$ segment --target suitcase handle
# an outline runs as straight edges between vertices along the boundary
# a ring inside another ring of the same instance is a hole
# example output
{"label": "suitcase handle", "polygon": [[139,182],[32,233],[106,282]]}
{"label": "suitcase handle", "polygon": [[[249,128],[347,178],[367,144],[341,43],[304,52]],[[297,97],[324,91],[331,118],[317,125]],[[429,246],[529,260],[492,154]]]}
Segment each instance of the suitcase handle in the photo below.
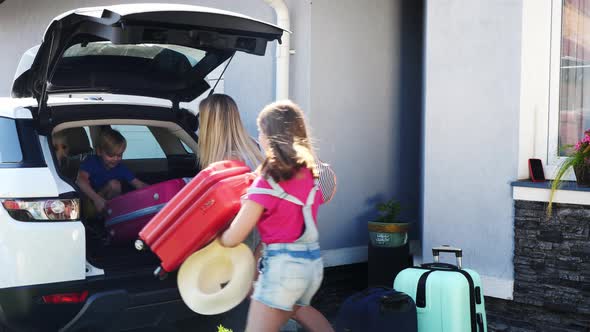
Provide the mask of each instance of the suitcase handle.
{"label": "suitcase handle", "polygon": [[458,266],[446,263],[428,263],[420,265],[425,268],[434,269],[454,270],[458,270],[460,269]]}
{"label": "suitcase handle", "polygon": [[436,263],[440,262],[439,261],[440,252],[444,252],[455,253],[455,254],[457,261],[457,266],[460,270],[462,267],[462,249],[449,246],[450,245],[443,245],[441,246],[432,248],[432,252],[435,264]]}

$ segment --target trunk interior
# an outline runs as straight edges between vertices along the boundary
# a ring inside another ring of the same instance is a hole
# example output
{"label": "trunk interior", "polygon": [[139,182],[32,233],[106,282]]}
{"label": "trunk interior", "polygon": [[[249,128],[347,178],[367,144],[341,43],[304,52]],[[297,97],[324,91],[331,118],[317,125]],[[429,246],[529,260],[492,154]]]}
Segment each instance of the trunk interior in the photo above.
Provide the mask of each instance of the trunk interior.
{"label": "trunk interior", "polygon": [[[113,241],[113,227],[106,224],[109,219],[104,212],[98,214],[92,202],[75,182],[82,163],[89,157],[102,158],[96,154],[101,132],[108,128],[115,129],[125,138],[126,146],[121,163],[131,171],[136,178],[150,185],[173,179],[182,179],[186,181],[195,175],[199,170],[195,154],[197,141],[194,133],[183,128],[179,123],[168,121],[159,117],[128,118],[124,119],[121,114],[114,115],[109,111],[99,108],[93,112],[103,113],[101,120],[89,119],[83,121],[62,119],[61,123],[53,127],[49,136],[50,142],[54,147],[54,161],[62,179],[76,189],[81,199],[81,219],[85,226],[87,258],[88,262],[108,274],[122,274],[126,272],[144,270],[155,270],[160,262],[157,256],[148,249],[140,252],[134,246],[135,237],[124,241]],[[131,184],[121,182],[122,195],[128,195],[135,190]],[[63,140],[67,146],[66,152],[60,152],[57,147]],[[172,110],[164,109],[159,113],[168,114]],[[67,109],[61,113],[68,113]]]}

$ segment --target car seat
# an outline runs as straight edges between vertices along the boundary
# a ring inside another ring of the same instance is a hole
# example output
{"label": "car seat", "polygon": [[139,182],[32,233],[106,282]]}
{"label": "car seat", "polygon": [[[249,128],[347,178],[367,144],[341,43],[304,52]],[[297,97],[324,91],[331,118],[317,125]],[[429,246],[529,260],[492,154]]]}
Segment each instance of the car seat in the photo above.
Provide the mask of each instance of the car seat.
{"label": "car seat", "polygon": [[93,150],[90,144],[87,134],[83,127],[72,128],[64,129],[63,131],[65,135],[67,143],[69,147],[69,155],[66,162],[60,168],[61,173],[70,179],[75,180],[81,163],[87,156],[93,153]]}

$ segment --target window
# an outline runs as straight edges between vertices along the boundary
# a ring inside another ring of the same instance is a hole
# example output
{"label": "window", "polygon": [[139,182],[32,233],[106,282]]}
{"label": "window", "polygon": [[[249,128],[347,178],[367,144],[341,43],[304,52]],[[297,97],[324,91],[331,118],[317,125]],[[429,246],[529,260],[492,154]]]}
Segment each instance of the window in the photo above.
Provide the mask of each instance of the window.
{"label": "window", "polygon": [[126,160],[133,159],[145,159],[166,158],[165,154],[158,142],[148,128],[144,126],[128,125],[111,125],[113,129],[117,130],[124,136],[127,141],[127,147],[122,158]]}
{"label": "window", "polygon": [[180,56],[184,57],[192,68],[205,57],[205,51],[177,45],[159,44],[149,44],[119,45],[108,42],[91,42],[83,46],[80,44],[73,45],[64,52],[63,57],[66,58],[90,56],[119,56],[152,59],[164,56],[171,60]]}
{"label": "window", "polygon": [[[538,158],[543,160],[546,178],[552,180],[558,167],[568,153],[567,145],[575,144],[585,129],[590,128],[590,70],[590,0],[539,0],[523,2],[522,46],[521,51],[521,97],[520,104],[518,178],[523,179],[528,178],[528,158]],[[563,179],[574,180],[573,171]]]}
{"label": "window", "polygon": [[0,118],[0,163],[19,163],[23,160],[23,156],[20,143],[15,121],[12,119],[4,118]]}
{"label": "window", "polygon": [[571,153],[571,148],[583,135],[584,130],[590,127],[590,0],[563,0],[552,25],[552,29],[559,29],[559,40],[552,42],[552,68],[552,80],[559,83],[551,85],[550,98],[549,159],[550,163],[555,164],[563,157]]}

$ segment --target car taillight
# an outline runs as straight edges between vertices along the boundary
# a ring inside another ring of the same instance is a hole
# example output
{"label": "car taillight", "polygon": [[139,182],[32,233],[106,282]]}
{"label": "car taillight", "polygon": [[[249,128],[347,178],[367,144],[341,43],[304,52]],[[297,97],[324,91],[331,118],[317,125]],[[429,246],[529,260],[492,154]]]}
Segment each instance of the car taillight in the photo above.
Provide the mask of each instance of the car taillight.
{"label": "car taillight", "polygon": [[42,296],[43,302],[47,304],[51,304],[74,303],[80,303],[85,302],[88,296],[88,291],[84,291],[77,293],[71,293],[55,294]]}
{"label": "car taillight", "polygon": [[42,200],[3,200],[2,204],[12,218],[21,221],[67,221],[79,219],[80,213],[80,204],[79,199],[46,199]]}

